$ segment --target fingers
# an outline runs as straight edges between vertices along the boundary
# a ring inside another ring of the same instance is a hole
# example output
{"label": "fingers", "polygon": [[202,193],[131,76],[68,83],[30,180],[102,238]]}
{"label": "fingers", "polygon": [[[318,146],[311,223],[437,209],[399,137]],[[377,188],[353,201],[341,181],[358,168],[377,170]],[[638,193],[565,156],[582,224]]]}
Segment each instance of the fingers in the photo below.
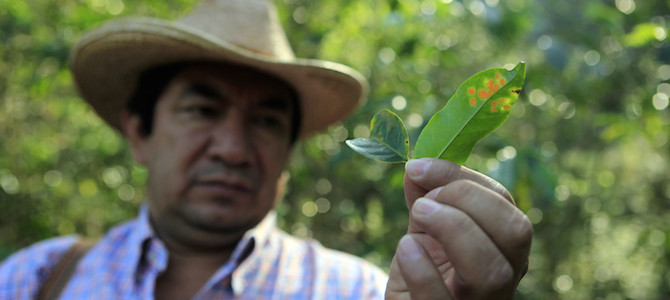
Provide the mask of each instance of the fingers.
{"label": "fingers", "polygon": [[[498,182],[482,174],[449,161],[437,159],[419,159],[408,162],[406,166],[405,191],[409,208],[416,199],[422,197],[433,199],[462,211],[472,219],[476,225],[481,227],[514,267],[515,274],[519,274],[519,279],[525,272],[532,235],[532,226],[526,215],[516,207],[509,192]],[[422,231],[412,222],[409,227],[409,232]]]}
{"label": "fingers", "polygon": [[[526,271],[532,236],[532,226],[526,215],[516,207],[510,194],[500,183],[478,172],[448,161],[437,159],[418,159],[407,162],[405,180],[405,193],[407,204],[411,211],[409,232],[433,258],[433,264],[443,256],[447,257],[453,269],[453,276],[446,282],[454,298],[480,298],[489,296],[512,295],[517,284]],[[434,250],[441,246],[442,252]],[[433,240],[427,244],[425,240]]]}
{"label": "fingers", "polygon": [[[515,268],[515,273],[523,273],[521,269],[526,265],[526,260],[530,249],[533,231],[531,222],[523,212],[508,202],[498,194],[474,182],[467,180],[459,180],[437,191],[434,199],[462,212],[473,221],[473,225],[480,227],[500,250]],[[433,196],[429,193],[427,197]]]}
{"label": "fingers", "polygon": [[411,299],[452,299],[450,294],[445,285],[444,280],[432,260],[420,244],[409,235],[405,235],[400,241],[398,246],[397,257],[399,267],[408,289]]}
{"label": "fingers", "polygon": [[507,190],[501,184],[487,176],[468,168],[449,161],[440,159],[423,158],[410,160],[406,165],[405,186],[405,195],[410,208],[413,201],[423,196],[429,191],[439,187],[461,179],[465,179],[473,181],[499,194],[513,204],[515,202]]}
{"label": "fingers", "polygon": [[471,296],[478,297],[473,293],[486,293],[503,290],[510,285],[514,277],[512,266],[483,230],[468,216],[462,211],[426,198],[419,198],[412,209],[412,215],[429,236],[433,236],[442,244],[456,272],[456,281],[463,283],[454,287],[454,293],[457,297],[462,296]]}
{"label": "fingers", "polygon": [[[467,297],[479,298],[489,295],[512,294],[514,289],[524,270],[525,263],[530,246],[530,237],[519,237],[518,231],[527,231],[526,226],[505,224],[499,219],[505,219],[492,216],[493,221],[482,220],[489,217],[491,213],[469,215],[465,209],[448,205],[426,198],[419,198],[412,208],[411,217],[420,229],[440,243],[454,268],[455,272],[454,277],[448,284],[456,298]],[[498,210],[501,216],[506,216],[506,211],[509,207],[514,208],[499,195],[480,187],[485,192],[500,198],[500,205],[491,211]],[[448,185],[438,193],[438,198],[444,198],[453,191]],[[484,198],[491,195],[475,195],[480,192],[475,190],[473,195]],[[475,183],[464,181],[464,184],[472,184],[478,187]],[[456,181],[455,186],[462,184]],[[479,202],[477,201],[461,201],[465,202]],[[502,253],[504,248],[507,253]],[[514,223],[519,221],[510,221]]]}

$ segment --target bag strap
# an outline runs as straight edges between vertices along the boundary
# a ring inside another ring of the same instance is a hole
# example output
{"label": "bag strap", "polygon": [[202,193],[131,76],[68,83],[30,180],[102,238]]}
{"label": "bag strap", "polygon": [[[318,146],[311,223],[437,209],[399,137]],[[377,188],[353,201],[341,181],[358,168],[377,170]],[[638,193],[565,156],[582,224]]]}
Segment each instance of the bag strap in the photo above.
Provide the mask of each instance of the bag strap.
{"label": "bag strap", "polygon": [[73,274],[76,268],[78,262],[93,245],[94,241],[86,239],[80,239],[75,243],[70,248],[57,263],[45,281],[40,287],[37,296],[36,300],[53,300],[57,299]]}

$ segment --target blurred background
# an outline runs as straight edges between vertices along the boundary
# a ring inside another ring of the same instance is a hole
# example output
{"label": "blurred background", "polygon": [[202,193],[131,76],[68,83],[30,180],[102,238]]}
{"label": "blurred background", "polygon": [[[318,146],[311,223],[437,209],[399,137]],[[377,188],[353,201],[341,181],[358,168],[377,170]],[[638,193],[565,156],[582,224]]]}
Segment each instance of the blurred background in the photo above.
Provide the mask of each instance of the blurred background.
{"label": "blurred background", "polygon": [[[414,143],[422,127],[434,112],[441,108],[465,79],[486,68],[512,66],[521,61],[527,62],[526,85],[507,122],[477,145],[466,165],[498,179],[512,191],[519,205],[534,223],[535,234],[528,272],[518,288],[517,299],[670,299],[670,186],[669,182],[670,92],[670,47],[667,42],[670,17],[670,0],[423,0],[275,0],[297,56],[336,60],[360,70],[371,82],[369,101],[354,116],[298,146],[290,170],[292,177],[285,200],[278,207],[281,228],[298,236],[318,239],[327,246],[351,252],[386,268],[407,225],[407,213],[402,190],[403,164],[383,164],[362,157],[345,146],[345,139],[367,136],[371,117],[381,108],[390,108],[404,120]],[[113,225],[134,217],[144,197],[145,170],[134,163],[124,140],[106,125],[77,97],[67,66],[68,51],[82,33],[108,19],[120,16],[139,15],[175,18],[192,8],[194,0],[0,0],[0,260],[31,243],[57,235],[80,234],[97,238]]]}

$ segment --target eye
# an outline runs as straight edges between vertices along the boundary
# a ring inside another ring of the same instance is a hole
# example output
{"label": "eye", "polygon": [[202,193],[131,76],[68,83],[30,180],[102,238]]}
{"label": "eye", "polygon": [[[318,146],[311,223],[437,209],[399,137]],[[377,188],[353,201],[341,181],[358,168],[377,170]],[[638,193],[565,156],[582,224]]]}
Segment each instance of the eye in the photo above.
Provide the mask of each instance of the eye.
{"label": "eye", "polygon": [[220,112],[218,107],[210,103],[203,101],[188,101],[184,105],[180,107],[179,112],[184,116],[191,119],[212,119],[217,117]]}
{"label": "eye", "polygon": [[217,114],[216,110],[212,107],[204,105],[191,105],[184,108],[184,112],[191,115],[199,117],[212,117],[216,115]]}
{"label": "eye", "polygon": [[255,117],[255,118],[254,122],[258,125],[265,127],[275,127],[280,126],[282,125],[282,121],[277,117],[270,115],[262,115]]}
{"label": "eye", "polygon": [[266,131],[278,133],[288,131],[289,127],[289,122],[285,116],[279,113],[270,112],[264,113],[257,114],[253,117],[252,121],[254,125],[259,129]]}

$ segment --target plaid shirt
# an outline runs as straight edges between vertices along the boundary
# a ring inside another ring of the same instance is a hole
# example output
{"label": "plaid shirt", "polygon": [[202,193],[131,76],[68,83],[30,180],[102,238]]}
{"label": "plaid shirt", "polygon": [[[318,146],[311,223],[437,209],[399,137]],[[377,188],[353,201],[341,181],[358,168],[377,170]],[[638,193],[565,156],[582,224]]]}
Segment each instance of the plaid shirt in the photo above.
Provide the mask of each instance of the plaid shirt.
{"label": "plaid shirt", "polygon": [[[229,261],[218,270],[192,299],[383,299],[387,275],[371,264],[357,257],[325,248],[317,242],[300,240],[285,233],[275,226],[275,213],[270,213],[256,228],[247,232],[234,251]],[[114,228],[90,250],[80,261],[75,272],[61,295],[61,299],[153,299],[156,277],[167,268],[168,253],[164,245],[155,235],[150,225],[146,206],[142,207],[138,218]],[[58,260],[76,240],[75,235],[49,239],[17,252],[0,264],[0,300],[33,299],[42,283]]]}

